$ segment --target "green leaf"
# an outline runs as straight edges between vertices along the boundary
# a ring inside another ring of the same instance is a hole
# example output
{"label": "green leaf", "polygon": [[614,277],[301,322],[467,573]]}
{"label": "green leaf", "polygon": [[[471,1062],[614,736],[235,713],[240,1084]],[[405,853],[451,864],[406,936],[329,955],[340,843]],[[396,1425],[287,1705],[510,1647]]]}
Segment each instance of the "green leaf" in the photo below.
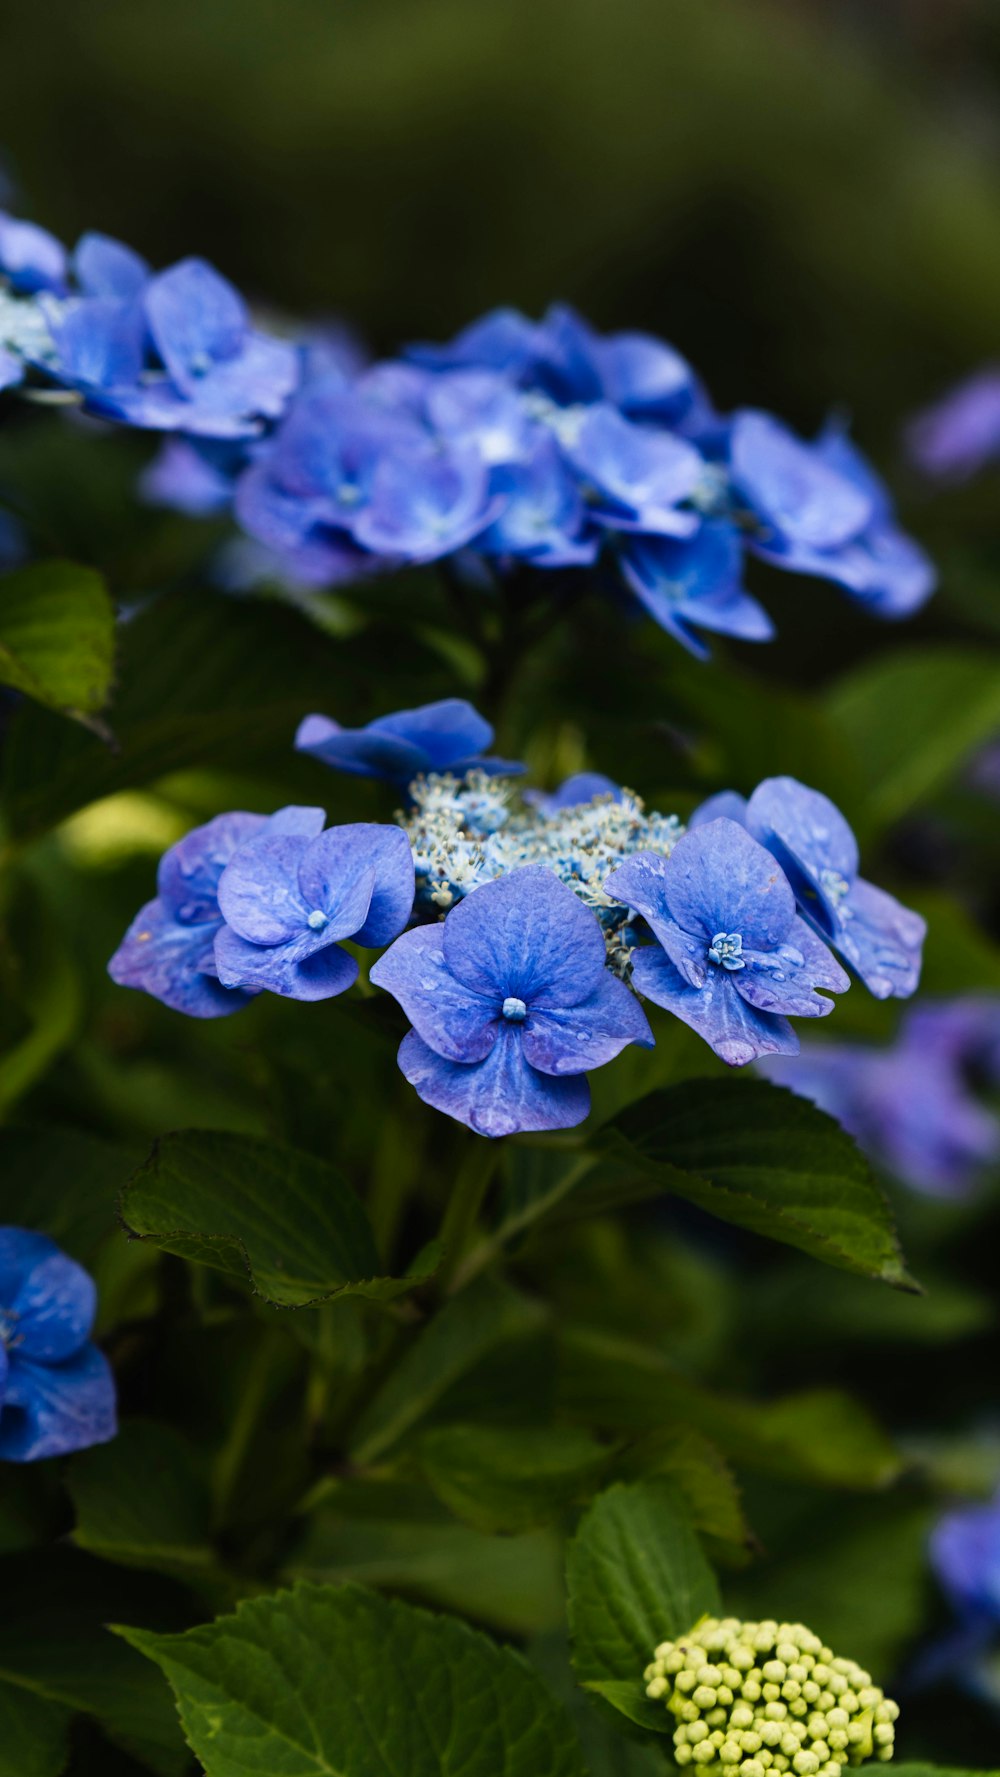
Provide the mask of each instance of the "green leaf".
{"label": "green leaf", "polygon": [[60,1128],[7,1127],[0,1130],[0,1176],[3,1180],[5,1217],[46,1233],[75,1258],[87,1263],[112,1226],[114,1206],[123,1175],[137,1158],[130,1149],[77,1130]]}
{"label": "green leaf", "polygon": [[100,576],[89,569],[58,561],[34,564],[0,578],[0,682],[18,690],[50,708],[75,717],[93,716],[105,706],[110,689],[114,656],[115,611]]}
{"label": "green leaf", "polygon": [[219,1570],[210,1537],[211,1504],[207,1479],[192,1447],[172,1429],[156,1423],[135,1420],[124,1423],[113,1443],[79,1453],[69,1464],[67,1486],[78,1517],[73,1537],[79,1547],[121,1565],[162,1572],[193,1584],[209,1582],[236,1595]]}
{"label": "green leaf", "polygon": [[121,1634],[162,1668],[174,1690],[185,1732],[208,1777],[259,1777],[262,1771],[310,1777],[450,1777],[585,1777],[582,1758],[569,1718],[524,1660],[453,1618],[439,1617],[353,1586],[339,1588],[299,1585],[293,1590],[242,1604],[235,1615],[175,1637],[124,1629]]}
{"label": "green leaf", "polygon": [[456,1516],[487,1532],[515,1532],[548,1522],[559,1515],[570,1502],[592,1492],[613,1457],[613,1451],[575,1427],[502,1427],[471,1424],[446,1426],[427,1432],[421,1441],[419,1456],[424,1473],[435,1494]]}
{"label": "green leaf", "polygon": [[648,1095],[598,1132],[593,1144],[617,1161],[628,1162],[643,1175],[723,1219],[798,1248],[843,1269],[905,1287],[913,1287],[904,1269],[887,1204],[863,1155],[836,1122],[808,1101],[762,1080],[697,1079]]}
{"label": "green leaf", "polygon": [[736,1462],[763,1473],[846,1489],[882,1488],[898,1476],[903,1466],[898,1452],[862,1404],[836,1388],[811,1390],[770,1401],[757,1401],[716,1391],[679,1373],[658,1349],[575,1325],[562,1331],[560,1357],[560,1404],[574,1417],[611,1431],[652,1432],[666,1425],[695,1426]]}
{"label": "green leaf", "polygon": [[901,1764],[893,1763],[893,1777],[1000,1777],[1000,1771],[996,1768],[974,1771],[941,1766],[923,1762]]}
{"label": "green leaf", "polygon": [[667,1732],[671,1724],[666,1712],[646,1699],[641,1679],[658,1643],[685,1633],[704,1615],[721,1609],[717,1585],[675,1487],[664,1479],[615,1485],[600,1495],[585,1514],[567,1552],[568,1607],[574,1663],[580,1681],[632,1721],[658,1732]]}
{"label": "green leaf", "polygon": [[375,1461],[428,1416],[454,1385],[501,1347],[520,1345],[536,1336],[546,1324],[545,1310],[538,1304],[488,1275],[451,1298],[422,1332],[374,1396],[355,1427],[352,1457],[362,1465]]}
{"label": "green leaf", "polygon": [[914,648],[866,663],[835,687],[827,705],[832,722],[864,763],[868,823],[877,829],[895,821],[945,783],[969,754],[1000,727],[1000,657],[985,648],[936,647]]}
{"label": "green leaf", "polygon": [[340,1174],[325,1162],[290,1148],[224,1132],[192,1130],[164,1136],[123,1191],[119,1212],[128,1232],[166,1251],[251,1282],[256,1292],[277,1307],[298,1307],[353,1293],[384,1302],[410,1290],[434,1272],[435,1254],[416,1273],[400,1278],[379,1277],[376,1246],[361,1202]]}
{"label": "green leaf", "polygon": [[650,1478],[658,1475],[673,1481],[683,1497],[694,1528],[729,1544],[747,1545],[751,1535],[743,1510],[739,1487],[730,1469],[715,1445],[701,1433],[688,1426],[654,1432],[635,1443],[615,1465],[617,1479],[626,1480]]}
{"label": "green leaf", "polygon": [[44,1697],[16,1689],[0,1679],[0,1777],[60,1777],[68,1757],[68,1731],[73,1712]]}

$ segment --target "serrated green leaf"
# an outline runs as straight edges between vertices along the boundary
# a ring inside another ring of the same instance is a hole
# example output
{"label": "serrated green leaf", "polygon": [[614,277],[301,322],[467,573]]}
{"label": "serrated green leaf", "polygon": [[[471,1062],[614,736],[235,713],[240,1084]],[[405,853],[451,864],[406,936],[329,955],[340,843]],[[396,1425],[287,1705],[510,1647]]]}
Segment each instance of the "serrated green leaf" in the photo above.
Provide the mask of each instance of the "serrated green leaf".
{"label": "serrated green leaf", "polygon": [[651,1711],[642,1686],[643,1672],[659,1642],[682,1634],[703,1616],[721,1608],[717,1585],[675,1487],[664,1479],[614,1485],[598,1497],[584,1516],[567,1552],[568,1607],[575,1669],[580,1680],[633,1721],[666,1733],[669,1723],[665,1711]]}
{"label": "serrated green leaf", "polygon": [[827,705],[834,724],[864,764],[868,823],[877,829],[894,821],[944,784],[972,750],[1000,729],[1000,657],[984,648],[935,647],[913,648],[866,663],[835,686]]}
{"label": "serrated green leaf", "polygon": [[378,1276],[378,1254],[363,1205],[341,1175],[325,1162],[290,1148],[224,1132],[192,1130],[164,1136],[123,1191],[119,1211],[127,1232],[174,1254],[249,1281],[263,1298],[278,1307],[298,1307],[352,1294],[386,1302],[432,1276],[438,1255],[426,1251],[418,1272],[401,1278]]}
{"label": "serrated green leaf", "polygon": [[576,1427],[504,1427],[471,1424],[444,1426],[427,1432],[421,1440],[419,1455],[423,1471],[436,1496],[458,1517],[486,1532],[515,1532],[552,1521],[571,1502],[592,1492],[612,1460],[613,1451]]}
{"label": "serrated green leaf", "polygon": [[100,576],[90,569],[59,561],[34,564],[0,578],[0,682],[63,714],[81,717],[95,715],[107,702],[113,669],[115,620],[113,607]]}
{"label": "serrated green leaf", "polygon": [[656,1092],[628,1108],[596,1134],[591,1145],[723,1219],[798,1248],[837,1267],[904,1287],[912,1287],[903,1266],[887,1203],[857,1145],[830,1116],[785,1089],[760,1080],[697,1080]]}
{"label": "serrated green leaf", "polygon": [[174,1690],[186,1736],[209,1777],[259,1777],[262,1771],[294,1777],[384,1777],[389,1770],[401,1777],[573,1777],[585,1777],[582,1756],[568,1717],[526,1661],[453,1618],[440,1617],[355,1587],[300,1587],[241,1605],[235,1615],[175,1637],[124,1629],[120,1633],[165,1672]]}
{"label": "serrated green leaf", "polygon": [[635,1443],[615,1464],[616,1479],[624,1480],[643,1479],[661,1476],[672,1481],[682,1494],[694,1527],[705,1534],[726,1542],[744,1545],[750,1540],[750,1532],[743,1510],[740,1492],[733,1474],[716,1446],[700,1432],[687,1426],[654,1432]]}

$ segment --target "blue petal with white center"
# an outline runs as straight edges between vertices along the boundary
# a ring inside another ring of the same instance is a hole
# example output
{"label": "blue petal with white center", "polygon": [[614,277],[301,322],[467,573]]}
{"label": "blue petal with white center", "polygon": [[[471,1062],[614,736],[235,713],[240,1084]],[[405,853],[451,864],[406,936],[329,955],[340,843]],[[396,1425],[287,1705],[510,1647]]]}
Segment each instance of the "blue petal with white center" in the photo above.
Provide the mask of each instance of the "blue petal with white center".
{"label": "blue petal with white center", "polygon": [[0,1227],[0,1461],[28,1462],[65,1454],[112,1438],[117,1430],[115,1387],[106,1359],[89,1340],[96,1308],[96,1290],[88,1274],[46,1237],[20,1227]]}

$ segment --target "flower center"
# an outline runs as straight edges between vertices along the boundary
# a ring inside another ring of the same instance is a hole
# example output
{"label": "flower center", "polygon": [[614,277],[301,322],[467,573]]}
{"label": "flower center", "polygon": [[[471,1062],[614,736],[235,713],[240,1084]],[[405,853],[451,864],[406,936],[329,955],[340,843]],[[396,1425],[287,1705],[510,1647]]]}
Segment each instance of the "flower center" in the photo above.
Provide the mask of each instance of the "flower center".
{"label": "flower center", "polygon": [[746,966],[742,953],[743,940],[741,934],[721,932],[715,934],[708,952],[709,960],[729,971],[736,971]]}
{"label": "flower center", "polygon": [[512,1022],[521,1022],[527,1017],[527,1006],[523,1000],[514,996],[510,996],[504,999],[502,1010],[502,1015],[505,1020]]}
{"label": "flower center", "polygon": [[309,928],[315,931],[321,930],[328,922],[328,916],[320,909],[315,909],[308,914],[307,923]]}
{"label": "flower center", "polygon": [[821,888],[828,899],[836,906],[849,892],[850,885],[844,877],[834,870],[829,868],[825,868],[821,871],[819,879]]}

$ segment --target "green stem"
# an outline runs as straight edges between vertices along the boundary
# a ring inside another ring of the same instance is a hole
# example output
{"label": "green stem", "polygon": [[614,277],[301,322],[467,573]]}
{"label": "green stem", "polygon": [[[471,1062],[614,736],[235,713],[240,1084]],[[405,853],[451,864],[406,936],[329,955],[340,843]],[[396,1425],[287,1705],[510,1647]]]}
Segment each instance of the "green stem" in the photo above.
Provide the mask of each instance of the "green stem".
{"label": "green stem", "polygon": [[437,1283],[437,1293],[442,1296],[451,1293],[455,1276],[467,1247],[488,1187],[499,1159],[498,1143],[478,1136],[468,1146],[458,1171],[439,1235],[444,1251],[444,1259]]}

